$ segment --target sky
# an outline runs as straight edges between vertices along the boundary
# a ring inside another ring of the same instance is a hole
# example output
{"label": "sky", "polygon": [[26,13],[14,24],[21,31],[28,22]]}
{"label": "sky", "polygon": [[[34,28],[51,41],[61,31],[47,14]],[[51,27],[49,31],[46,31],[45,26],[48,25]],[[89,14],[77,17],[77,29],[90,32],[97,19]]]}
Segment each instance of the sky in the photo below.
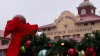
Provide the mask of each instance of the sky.
{"label": "sky", "polygon": [[[54,22],[55,19],[58,18],[63,11],[69,11],[75,14],[76,16],[77,14],[77,8],[81,2],[85,1],[83,0],[0,0],[0,20],[1,18],[0,23],[0,30],[4,30],[6,24],[8,20],[12,19],[14,16],[19,14],[24,16],[25,17],[27,22],[31,24],[38,24],[40,26],[46,25]],[[97,8],[96,10],[96,14],[100,15],[100,1],[96,0],[90,0],[90,2],[92,2],[95,6]]]}

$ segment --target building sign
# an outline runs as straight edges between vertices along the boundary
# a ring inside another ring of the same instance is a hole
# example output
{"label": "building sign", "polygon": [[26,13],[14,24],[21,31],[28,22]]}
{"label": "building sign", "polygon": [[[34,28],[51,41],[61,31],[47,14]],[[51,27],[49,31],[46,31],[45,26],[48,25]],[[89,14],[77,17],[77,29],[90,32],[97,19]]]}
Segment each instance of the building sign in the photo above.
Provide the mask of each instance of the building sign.
{"label": "building sign", "polygon": [[[72,29],[68,30],[68,33],[73,33],[80,32],[93,31],[93,28],[91,27],[84,27],[82,28]],[[66,34],[66,30],[62,31],[58,31],[54,32],[48,32],[45,34],[50,35],[57,35],[62,34]]]}
{"label": "building sign", "polygon": [[67,32],[65,31],[58,31],[53,33],[55,34],[53,35],[61,34],[65,34]]}
{"label": "building sign", "polygon": [[62,34],[66,34],[66,31],[58,31],[54,32],[50,32],[46,33],[48,35],[55,35]]}
{"label": "building sign", "polygon": [[93,31],[93,28],[91,27],[86,27],[84,28],[80,28],[76,29],[68,30],[68,33],[72,33],[79,32],[91,31]]}

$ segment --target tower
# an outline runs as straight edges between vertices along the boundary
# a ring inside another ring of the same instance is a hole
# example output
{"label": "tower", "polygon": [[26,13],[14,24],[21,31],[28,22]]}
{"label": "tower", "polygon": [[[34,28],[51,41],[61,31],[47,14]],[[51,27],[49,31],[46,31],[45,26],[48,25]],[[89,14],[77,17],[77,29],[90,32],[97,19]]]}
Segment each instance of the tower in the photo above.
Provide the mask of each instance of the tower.
{"label": "tower", "polygon": [[84,2],[88,1],[90,0],[84,0]]}
{"label": "tower", "polygon": [[95,11],[96,7],[90,2],[88,1],[90,0],[84,0],[84,2],[83,2],[77,7],[78,13],[80,17],[90,15],[95,15]]}

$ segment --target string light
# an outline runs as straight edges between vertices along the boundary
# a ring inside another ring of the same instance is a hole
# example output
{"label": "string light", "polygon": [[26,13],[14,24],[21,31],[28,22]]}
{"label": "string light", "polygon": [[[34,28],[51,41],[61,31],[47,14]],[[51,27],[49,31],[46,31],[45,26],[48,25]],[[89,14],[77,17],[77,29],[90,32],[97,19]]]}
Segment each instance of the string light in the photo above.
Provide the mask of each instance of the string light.
{"label": "string light", "polygon": [[64,43],[61,43],[62,46],[64,46]]}

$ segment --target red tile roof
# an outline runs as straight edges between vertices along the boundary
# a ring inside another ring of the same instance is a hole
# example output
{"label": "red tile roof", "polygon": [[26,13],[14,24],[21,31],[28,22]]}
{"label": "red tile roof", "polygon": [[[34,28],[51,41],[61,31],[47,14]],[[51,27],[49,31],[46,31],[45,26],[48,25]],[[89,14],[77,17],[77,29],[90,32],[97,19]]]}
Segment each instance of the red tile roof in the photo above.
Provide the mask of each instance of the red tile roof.
{"label": "red tile roof", "polygon": [[[2,30],[0,30],[0,38],[4,38],[4,31]],[[11,35],[9,35],[5,38],[11,38]]]}
{"label": "red tile roof", "polygon": [[39,27],[40,29],[45,28],[50,28],[55,27],[57,26],[53,23],[49,24],[42,26]]}
{"label": "red tile roof", "polygon": [[[75,24],[83,23],[96,21],[100,21],[100,16],[96,15],[86,15],[88,16],[80,17],[80,20],[79,21],[75,21]],[[57,26],[53,23],[45,25],[39,27],[39,29],[48,28],[56,27]],[[75,19],[74,18],[74,20],[75,20]]]}
{"label": "red tile roof", "polygon": [[80,21],[77,21],[76,24],[78,23],[82,23],[95,21],[100,21],[100,16],[94,15],[90,15],[92,16],[85,16],[80,18]]}

